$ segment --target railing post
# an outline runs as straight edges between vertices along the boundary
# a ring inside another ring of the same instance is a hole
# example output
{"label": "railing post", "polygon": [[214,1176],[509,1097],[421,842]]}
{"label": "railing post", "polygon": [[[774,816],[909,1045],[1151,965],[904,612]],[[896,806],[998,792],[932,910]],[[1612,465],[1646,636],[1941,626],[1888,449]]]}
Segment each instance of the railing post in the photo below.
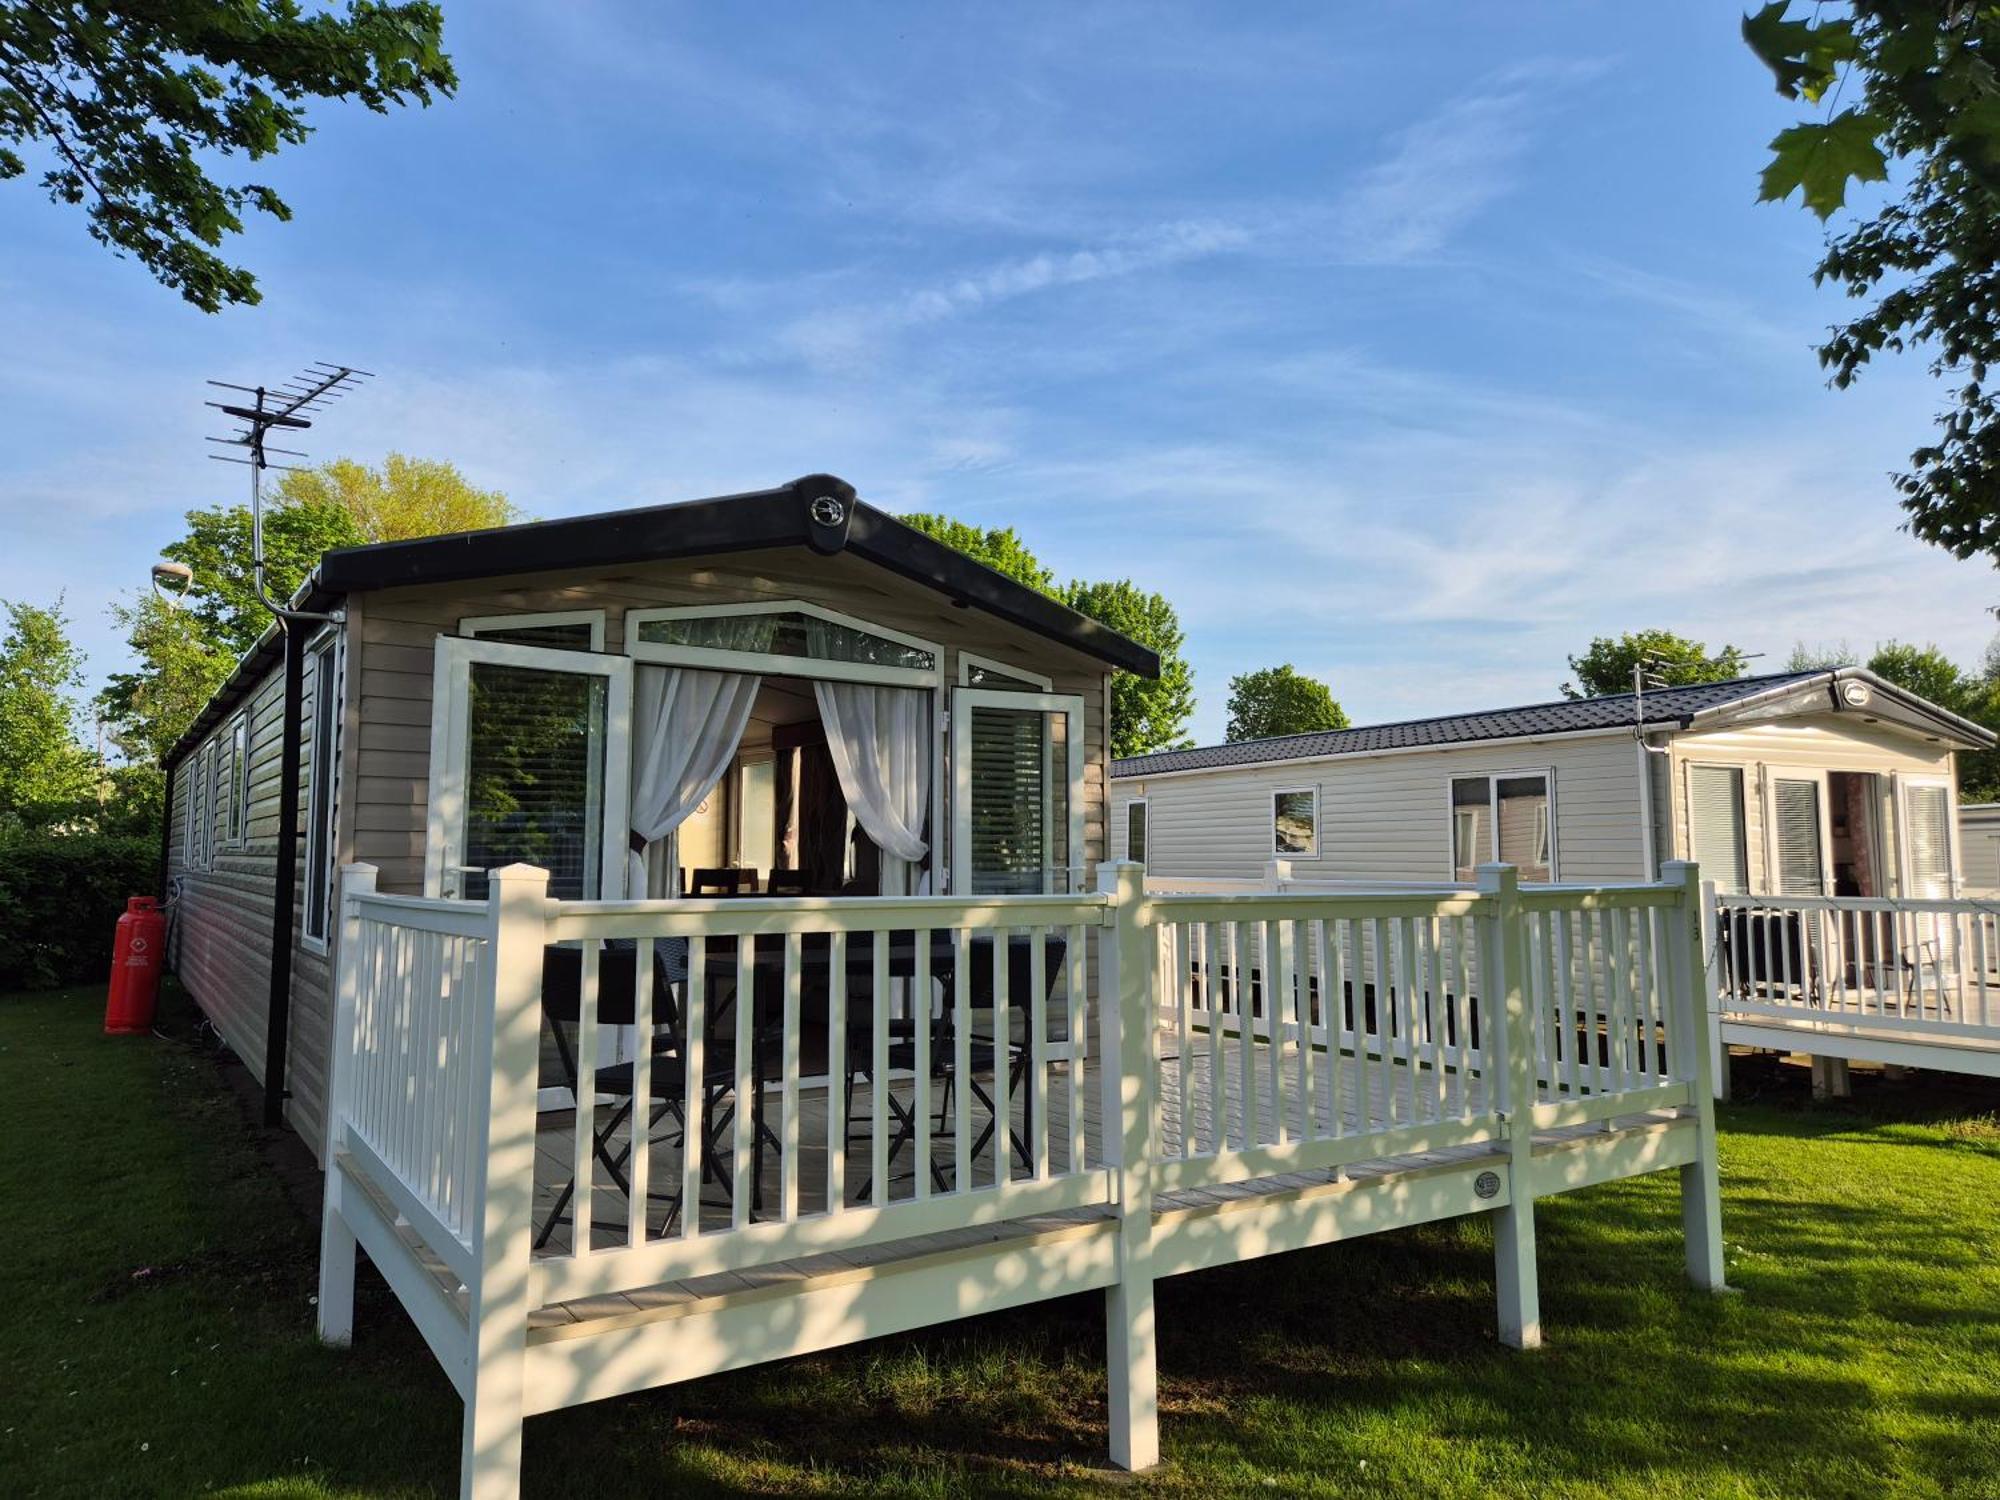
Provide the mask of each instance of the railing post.
{"label": "railing post", "polygon": [[475,1213],[474,1284],[468,1288],[470,1349],[461,1457],[461,1495],[468,1500],[514,1500],[519,1492],[526,1336],[528,1323],[542,963],[547,934],[548,871],[516,863],[489,874],[489,933],[486,972],[490,994],[475,1013],[484,1015],[472,1051],[473,1078],[490,1079],[481,1120],[477,1119],[471,1200]]}
{"label": "railing post", "polygon": [[1519,879],[1516,867],[1490,864],[1476,868],[1477,887],[1482,897],[1482,989],[1498,993],[1490,995],[1485,1033],[1500,1050],[1499,1067],[1487,1068],[1488,1085],[1496,1091],[1496,1106],[1502,1116],[1509,1161],[1508,1203],[1492,1212],[1500,1340],[1524,1351],[1540,1347],[1541,1335],[1534,1207],[1533,1113],[1537,1098],[1534,1028],[1525,996],[1525,919],[1519,903]]}
{"label": "railing post", "polygon": [[1678,942],[1669,944],[1674,973],[1673,1000],[1676,1010],[1672,1024],[1683,1036],[1677,1047],[1680,1066],[1676,1075],[1690,1081],[1690,1105],[1696,1120],[1696,1160],[1680,1168],[1687,1271],[1695,1285],[1713,1291],[1726,1290],[1720,1217],[1718,1160],[1714,1107],[1714,1065],[1711,999],[1714,993],[1710,967],[1713,892],[1700,881],[1698,865],[1690,861],[1667,861],[1662,868],[1663,882],[1680,887]]}
{"label": "railing post", "polygon": [[1118,1248],[1119,1280],[1106,1294],[1110,1459],[1126,1470],[1147,1469],[1158,1462],[1157,1337],[1152,1269],[1154,1128],[1158,1090],[1155,1055],[1156,1001],[1152,991],[1157,953],[1148,934],[1143,866],[1127,861],[1099,866],[1099,889],[1111,898],[1110,925],[1100,930],[1100,1019],[1105,1163],[1116,1179],[1119,1221]]}
{"label": "railing post", "polygon": [[1272,892],[1283,892],[1293,877],[1292,861],[1284,858],[1274,858],[1268,862],[1265,873],[1265,887]]}
{"label": "railing post", "polygon": [[1700,907],[1698,969],[1703,992],[1702,1002],[1706,1018],[1711,1097],[1725,1102],[1730,1097],[1730,1074],[1726,1048],[1721,1035],[1722,953],[1720,939],[1720,919],[1717,888],[1713,881],[1701,881],[1699,888]]}
{"label": "railing post", "polygon": [[325,1170],[317,1316],[319,1337],[327,1344],[344,1347],[351,1343],[356,1259],[356,1240],[343,1215],[344,1180],[339,1158],[346,1145],[346,1125],[353,1093],[353,1053],[359,978],[357,966],[360,926],[357,898],[375,891],[378,871],[370,864],[349,864],[342,867],[339,890],[341,895],[331,1059],[326,1113]]}

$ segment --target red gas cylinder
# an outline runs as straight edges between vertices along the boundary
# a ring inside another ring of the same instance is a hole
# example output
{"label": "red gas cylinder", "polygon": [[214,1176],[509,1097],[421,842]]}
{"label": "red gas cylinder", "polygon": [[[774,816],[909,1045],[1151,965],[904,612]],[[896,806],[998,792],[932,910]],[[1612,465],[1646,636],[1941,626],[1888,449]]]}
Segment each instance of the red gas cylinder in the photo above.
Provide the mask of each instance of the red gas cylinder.
{"label": "red gas cylinder", "polygon": [[162,963],[166,923],[156,898],[132,897],[116,926],[113,966],[109,984],[104,1029],[106,1035],[144,1034],[151,1030]]}

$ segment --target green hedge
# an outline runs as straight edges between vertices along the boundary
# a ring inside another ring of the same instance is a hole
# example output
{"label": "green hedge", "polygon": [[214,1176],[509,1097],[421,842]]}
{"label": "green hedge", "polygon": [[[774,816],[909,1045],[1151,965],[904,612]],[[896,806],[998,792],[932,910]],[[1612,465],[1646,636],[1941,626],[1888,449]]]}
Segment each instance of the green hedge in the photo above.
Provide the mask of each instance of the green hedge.
{"label": "green hedge", "polygon": [[0,834],[0,992],[44,988],[103,978],[109,973],[115,926],[129,896],[155,892],[159,852],[158,838],[122,834],[26,832]]}

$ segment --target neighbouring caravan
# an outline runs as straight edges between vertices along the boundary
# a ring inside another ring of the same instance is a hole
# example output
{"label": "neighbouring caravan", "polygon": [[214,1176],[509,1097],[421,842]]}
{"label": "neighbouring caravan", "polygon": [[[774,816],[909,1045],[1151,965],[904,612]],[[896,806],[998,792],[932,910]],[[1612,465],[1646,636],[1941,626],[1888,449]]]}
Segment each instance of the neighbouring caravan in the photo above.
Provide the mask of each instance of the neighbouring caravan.
{"label": "neighbouring caravan", "polygon": [[1959,855],[1964,894],[1973,897],[2000,897],[2000,803],[1962,804],[1959,809]]}
{"label": "neighbouring caravan", "polygon": [[1957,816],[1954,752],[1992,745],[1991,733],[1862,669],[1843,667],[1660,690],[1643,699],[1619,695],[1164,752],[1112,764],[1112,853],[1138,859],[1163,879],[1258,880],[1280,859],[1302,880],[1466,883],[1477,865],[1496,860],[1519,866],[1525,879],[1561,883],[1652,879],[1665,859],[1693,859],[1724,891],[1815,896],[1948,897],[1977,880],[2000,885],[2000,819],[1975,854]]}
{"label": "neighbouring caravan", "polygon": [[845,481],[817,475],[770,491],[327,552],[294,603],[336,621],[266,634],[168,757],[170,824],[166,874],[176,895],[171,958],[180,980],[266,1089],[267,1114],[288,1120],[318,1154],[324,1147],[339,933],[336,874],[349,861],[373,866],[382,892],[484,903],[489,872],[519,860],[551,871],[551,895],[583,900],[761,893],[830,898],[891,894],[1055,894],[1092,880],[1103,846],[1108,687],[1113,668],[1155,675],[1154,653],[859,501]]}

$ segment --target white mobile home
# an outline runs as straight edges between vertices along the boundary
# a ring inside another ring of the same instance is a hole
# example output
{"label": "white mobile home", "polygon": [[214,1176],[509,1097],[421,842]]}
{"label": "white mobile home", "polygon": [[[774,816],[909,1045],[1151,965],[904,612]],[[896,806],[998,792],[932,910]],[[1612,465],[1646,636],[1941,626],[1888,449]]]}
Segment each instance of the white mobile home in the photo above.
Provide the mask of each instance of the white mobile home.
{"label": "white mobile home", "polygon": [[1165,879],[1254,880],[1285,859],[1299,880],[1467,883],[1481,862],[1514,864],[1527,882],[1649,881],[1667,859],[1693,859],[1722,890],[1822,897],[1949,898],[1962,884],[1953,753],[1993,744],[1989,732],[1862,669],[1845,668],[1667,689],[1644,696],[1617,695],[1175,751],[1115,761],[1112,768],[1113,853],[1142,861]]}

